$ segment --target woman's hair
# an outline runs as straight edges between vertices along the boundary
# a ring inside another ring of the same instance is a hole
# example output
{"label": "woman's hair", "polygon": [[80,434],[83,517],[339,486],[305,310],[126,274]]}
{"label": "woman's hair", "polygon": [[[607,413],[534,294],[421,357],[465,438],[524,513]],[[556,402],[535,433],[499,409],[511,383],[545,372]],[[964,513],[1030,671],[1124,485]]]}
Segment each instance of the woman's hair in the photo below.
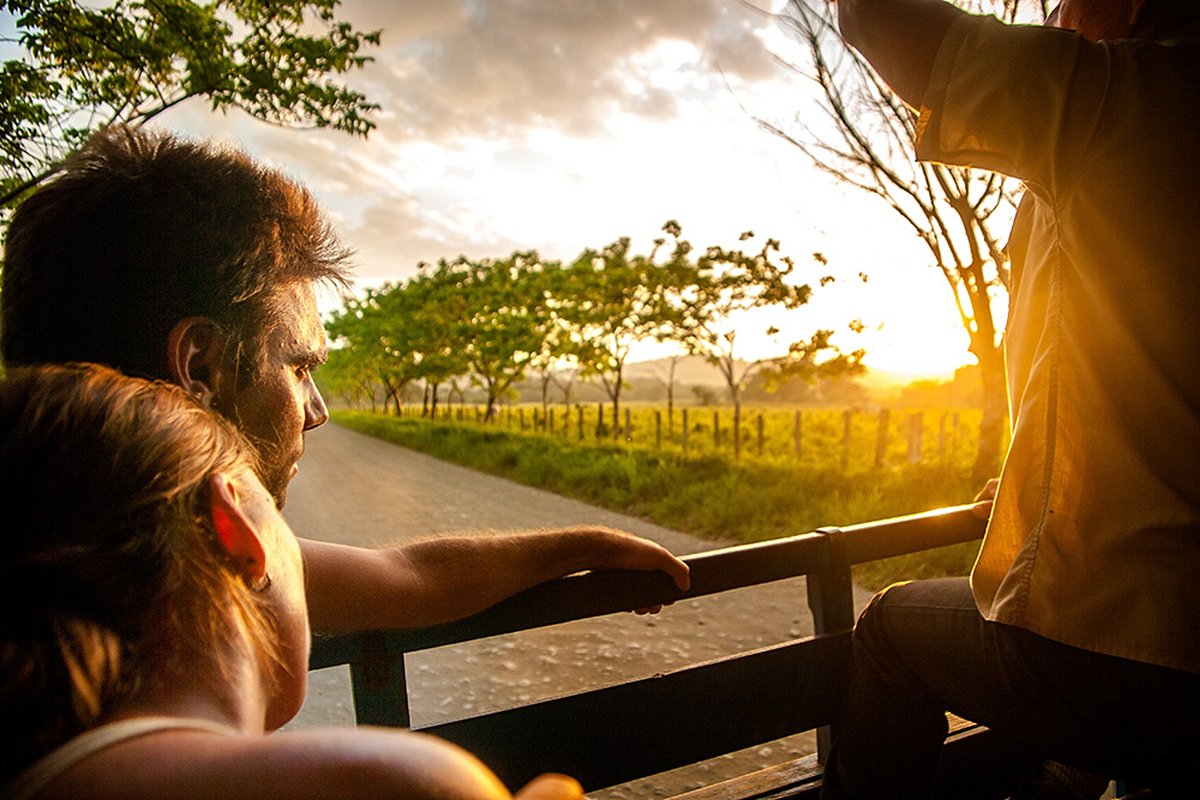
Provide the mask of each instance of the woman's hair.
{"label": "woman's hair", "polygon": [[[30,366],[14,370],[0,384],[0,492],[5,499],[3,534],[0,545],[0,785],[38,757],[100,721],[121,698],[140,688],[152,687],[179,658],[195,658],[198,647],[215,655],[244,635],[262,657],[265,675],[277,674],[271,664],[279,659],[275,624],[260,596],[246,586],[218,547],[210,520],[208,478],[216,471],[233,473],[254,468],[253,450],[228,423],[197,405],[180,388],[127,376],[95,365]],[[231,680],[214,660],[213,681]]]}

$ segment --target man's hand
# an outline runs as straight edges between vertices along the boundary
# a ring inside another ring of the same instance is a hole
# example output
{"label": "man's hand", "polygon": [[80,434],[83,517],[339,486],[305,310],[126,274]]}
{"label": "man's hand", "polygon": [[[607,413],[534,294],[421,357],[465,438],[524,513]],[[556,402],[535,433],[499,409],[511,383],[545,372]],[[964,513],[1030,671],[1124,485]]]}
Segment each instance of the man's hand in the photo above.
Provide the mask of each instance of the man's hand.
{"label": "man's hand", "polygon": [[[690,589],[690,571],[687,565],[656,542],[623,532],[601,528],[591,529],[577,529],[579,533],[595,535],[598,546],[594,553],[595,557],[586,569],[625,569],[649,571],[662,571],[668,574],[681,592]],[[611,545],[601,544],[605,538]]]}
{"label": "man's hand", "polygon": [[984,487],[977,495],[974,499],[974,505],[971,512],[978,518],[986,520],[990,517],[993,504],[997,491],[999,483],[999,478],[994,478],[987,481]]}
{"label": "man's hand", "polygon": [[[657,570],[667,573],[681,591],[686,591],[691,587],[690,571],[687,565],[660,545],[652,541],[629,534],[603,529],[595,529],[596,536],[612,536],[615,549],[611,563],[596,563],[590,569],[628,569],[652,571]],[[664,605],[656,605],[647,607],[633,609],[634,613],[641,615],[660,613]]]}

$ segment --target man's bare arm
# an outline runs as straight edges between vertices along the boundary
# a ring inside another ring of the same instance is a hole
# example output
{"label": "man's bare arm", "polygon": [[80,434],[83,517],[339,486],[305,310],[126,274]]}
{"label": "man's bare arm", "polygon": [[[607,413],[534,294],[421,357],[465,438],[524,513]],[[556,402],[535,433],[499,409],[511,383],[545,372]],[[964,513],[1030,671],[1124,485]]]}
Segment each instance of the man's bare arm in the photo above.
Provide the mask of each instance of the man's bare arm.
{"label": "man's bare arm", "polygon": [[462,618],[487,608],[516,593],[549,580],[586,569],[664,570],[682,590],[690,584],[687,567],[660,545],[645,539],[604,528],[583,528],[511,534],[441,537],[386,549],[375,550],[301,539],[306,572],[310,620],[314,631],[324,633],[371,629],[418,628]]}
{"label": "man's bare arm", "polygon": [[839,27],[845,40],[862,54],[895,92],[910,106],[919,108],[926,89],[936,56],[946,32],[952,23],[966,13],[941,0],[837,0]]}

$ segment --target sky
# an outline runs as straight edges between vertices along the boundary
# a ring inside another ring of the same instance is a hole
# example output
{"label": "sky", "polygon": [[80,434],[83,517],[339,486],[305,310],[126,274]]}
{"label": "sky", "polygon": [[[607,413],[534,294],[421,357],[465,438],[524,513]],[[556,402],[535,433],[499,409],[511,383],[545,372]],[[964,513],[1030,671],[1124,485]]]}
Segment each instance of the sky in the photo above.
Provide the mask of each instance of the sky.
{"label": "sky", "polygon": [[[868,367],[913,376],[943,376],[972,359],[947,286],[912,232],[883,204],[818,172],[798,149],[758,127],[755,117],[783,120],[816,112],[805,79],[780,66],[771,53],[787,54],[789,44],[767,16],[736,0],[390,0],[348,0],[338,13],[361,29],[383,29],[382,46],[370,50],[375,62],[345,80],[382,106],[375,129],[366,140],[331,131],[288,131],[238,114],[216,115],[196,101],[159,117],[160,123],[186,133],[227,139],[306,183],[320,201],[343,240],[357,252],[355,275],[359,288],[414,275],[418,262],[458,256],[499,257],[518,249],[536,249],[545,258],[565,259],[628,235],[644,253],[666,220],[676,219],[693,245],[735,245],[743,230],[779,240],[805,283],[832,273],[838,281],[815,291],[805,309],[739,323],[739,341],[748,357],[775,354],[819,327],[833,328],[843,349],[866,348]],[[638,354],[645,359],[666,353],[649,345]],[[761,333],[770,323],[782,329],[772,340]],[[847,329],[853,319],[866,324],[861,335]],[[828,258],[827,269],[813,263],[814,251]]]}

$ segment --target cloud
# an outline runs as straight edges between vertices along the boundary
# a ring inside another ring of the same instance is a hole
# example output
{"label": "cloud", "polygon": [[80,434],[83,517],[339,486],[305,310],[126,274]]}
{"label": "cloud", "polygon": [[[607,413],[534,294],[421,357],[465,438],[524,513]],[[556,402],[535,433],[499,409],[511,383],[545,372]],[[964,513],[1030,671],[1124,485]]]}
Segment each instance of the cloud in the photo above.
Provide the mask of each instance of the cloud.
{"label": "cloud", "polygon": [[[768,77],[775,70],[757,34],[767,20],[741,4],[711,0],[616,0],[584,2],[549,0],[463,0],[454,3],[429,0],[381,3],[360,1],[346,5],[344,14],[362,27],[383,29],[383,42],[361,82],[370,96],[381,103],[390,133],[399,139],[438,139],[448,137],[509,135],[524,128],[551,127],[570,135],[587,136],[603,130],[610,115],[622,113],[660,117],[672,115],[676,101],[694,85],[709,84],[718,65],[731,79],[753,81]],[[663,69],[671,69],[672,92],[662,88]],[[687,45],[664,54],[661,49],[672,42]]]}
{"label": "cloud", "polygon": [[459,206],[441,210],[432,209],[418,197],[407,195],[393,195],[381,198],[363,211],[353,223],[339,226],[339,236],[355,250],[354,277],[357,285],[375,285],[381,282],[402,280],[416,274],[420,262],[434,264],[441,258],[452,259],[462,254],[470,258],[496,257],[524,248],[522,244],[497,234],[479,230],[479,221],[470,208]]}
{"label": "cloud", "polygon": [[598,246],[620,235],[654,236],[664,219],[717,221],[746,214],[727,208],[761,192],[753,183],[755,142],[732,136],[762,137],[725,84],[746,87],[779,74],[760,38],[767,18],[732,0],[411,0],[388,2],[350,0],[337,13],[361,30],[383,29],[382,46],[371,50],[376,62],[347,79],[383,107],[378,127],[366,140],[327,130],[296,132],[259,124],[238,113],[214,118],[201,103],[178,110],[175,121],[196,132],[221,134],[246,146],[255,156],[294,175],[312,189],[346,243],[358,252],[356,276],[363,284],[412,275],[418,262],[457,256],[494,257],[533,247],[553,258],[572,258],[583,246]]}

